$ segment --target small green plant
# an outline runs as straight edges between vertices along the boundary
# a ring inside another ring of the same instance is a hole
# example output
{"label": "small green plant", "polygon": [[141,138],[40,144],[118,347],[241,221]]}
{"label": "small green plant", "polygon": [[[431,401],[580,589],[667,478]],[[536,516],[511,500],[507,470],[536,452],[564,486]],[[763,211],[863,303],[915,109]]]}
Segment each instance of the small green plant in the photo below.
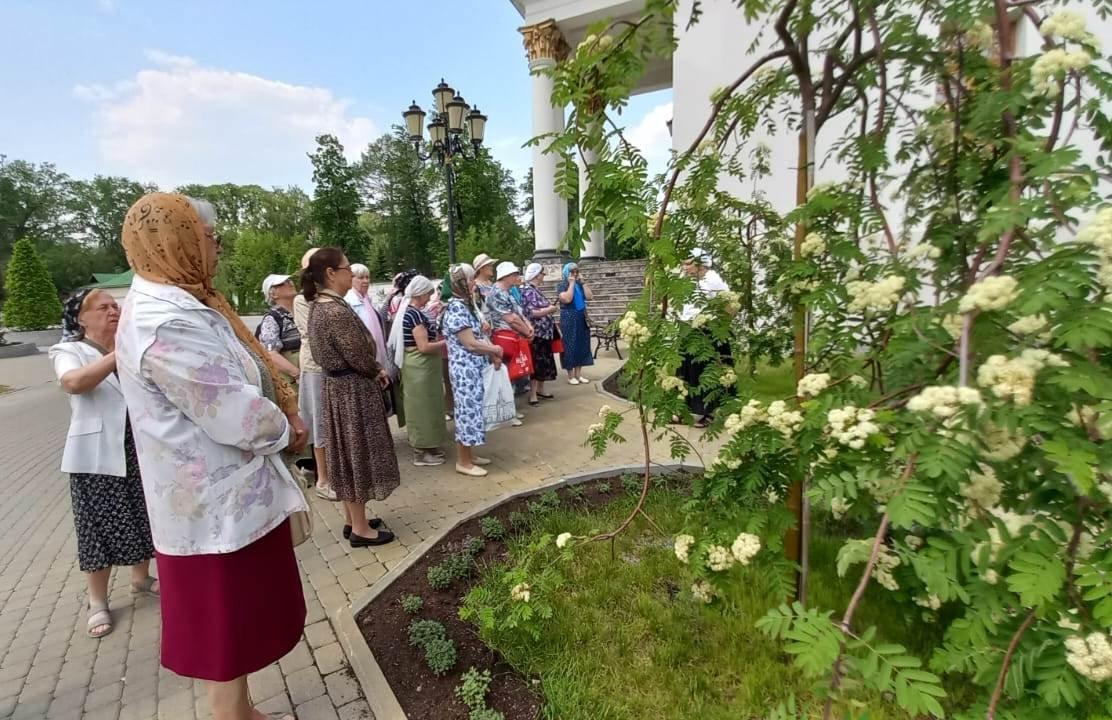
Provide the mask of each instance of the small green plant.
{"label": "small green plant", "polygon": [[461,683],[455,689],[456,696],[473,712],[483,709],[486,705],[486,698],[492,678],[489,670],[479,671],[472,667],[461,677]]}
{"label": "small green plant", "polygon": [[493,709],[484,707],[480,709],[472,711],[469,716],[469,720],[504,720],[504,714]]}
{"label": "small green plant", "polygon": [[486,547],[483,538],[468,536],[463,543],[465,552],[472,557],[476,556]]}
{"label": "small green plant", "polygon": [[582,502],[585,498],[585,492],[582,486],[576,485],[568,488],[567,494],[569,501],[578,502]]}
{"label": "small green plant", "polygon": [[643,479],[632,474],[622,475],[621,482],[624,491],[630,494],[640,495],[643,485]]}
{"label": "small green plant", "polygon": [[454,577],[449,569],[442,564],[438,564],[428,568],[427,575],[428,584],[432,590],[443,590],[448,588],[454,579]]}
{"label": "small green plant", "polygon": [[544,515],[547,510],[546,506],[539,501],[527,502],[526,509],[533,518],[539,518]]}
{"label": "small green plant", "polygon": [[559,496],[555,490],[548,490],[539,497],[539,502],[548,509],[554,509],[559,507],[561,503]]}
{"label": "small green plant", "polygon": [[472,556],[467,549],[460,552],[450,554],[442,561],[441,565],[447,569],[453,580],[467,577],[471,572],[474,566],[474,561]]}
{"label": "small green plant", "polygon": [[501,539],[505,536],[506,530],[501,521],[497,517],[489,516],[483,518],[480,523],[481,531],[483,535],[492,540],[497,540]]}
{"label": "small green plant", "polygon": [[597,489],[599,493],[607,494],[611,492],[611,486],[609,482],[604,481],[597,484]]}
{"label": "small green plant", "polygon": [[455,664],[457,657],[455,644],[447,635],[446,630],[442,624],[433,620],[414,620],[409,627],[409,636],[410,644],[423,649],[425,656],[426,663],[434,675],[441,675],[447,672]]}
{"label": "small green plant", "polygon": [[416,614],[423,608],[423,600],[419,595],[410,594],[400,598],[400,603],[404,611],[409,614]]}
{"label": "small green plant", "polygon": [[519,511],[513,511],[506,517],[510,527],[516,530],[522,530],[528,527],[530,522],[529,514]]}

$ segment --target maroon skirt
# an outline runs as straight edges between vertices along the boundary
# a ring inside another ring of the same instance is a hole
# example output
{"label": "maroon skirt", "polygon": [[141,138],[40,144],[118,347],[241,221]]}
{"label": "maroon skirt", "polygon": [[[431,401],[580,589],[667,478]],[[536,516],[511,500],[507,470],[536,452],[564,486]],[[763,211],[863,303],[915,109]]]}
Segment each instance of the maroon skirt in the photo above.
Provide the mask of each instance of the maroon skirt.
{"label": "maroon skirt", "polygon": [[230,553],[187,556],[156,554],[161,591],[162,631],[161,660],[164,667],[181,676],[214,681],[229,681],[262,669],[291,651],[302,635],[306,613],[300,573],[294,553],[289,523],[287,519],[266,535],[248,546]]}

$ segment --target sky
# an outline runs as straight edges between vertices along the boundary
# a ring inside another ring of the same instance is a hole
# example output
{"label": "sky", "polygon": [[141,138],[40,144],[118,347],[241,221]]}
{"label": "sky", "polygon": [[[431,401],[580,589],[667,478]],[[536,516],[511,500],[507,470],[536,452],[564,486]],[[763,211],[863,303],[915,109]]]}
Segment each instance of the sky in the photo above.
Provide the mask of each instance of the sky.
{"label": "sky", "polygon": [[[433,87],[443,78],[489,117],[485,144],[520,180],[531,163],[532,150],[520,147],[531,135],[531,87],[519,26],[523,22],[509,0],[361,0],[237,0],[233,2],[210,0],[1,0],[0,5],[0,109],[0,154],[36,162],[52,162],[74,179],[116,174],[168,188],[187,183],[232,183],[311,188],[311,169],[306,155],[322,132],[338,135],[353,160],[367,143],[401,121],[401,113],[414,100],[428,110]],[[671,116],[670,90],[635,97],[620,120],[654,167],[662,167],[670,144],[666,123]]]}

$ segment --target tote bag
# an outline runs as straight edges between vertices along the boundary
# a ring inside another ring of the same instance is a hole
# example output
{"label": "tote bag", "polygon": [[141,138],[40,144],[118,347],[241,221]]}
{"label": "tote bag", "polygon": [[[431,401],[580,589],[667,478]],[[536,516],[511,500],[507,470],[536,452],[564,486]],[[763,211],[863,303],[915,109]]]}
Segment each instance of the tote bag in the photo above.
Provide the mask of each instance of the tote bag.
{"label": "tote bag", "polygon": [[516,411],[513,388],[505,364],[495,371],[493,364],[487,364],[483,371],[484,393],[484,422],[486,430],[492,430],[509,423],[516,417]]}

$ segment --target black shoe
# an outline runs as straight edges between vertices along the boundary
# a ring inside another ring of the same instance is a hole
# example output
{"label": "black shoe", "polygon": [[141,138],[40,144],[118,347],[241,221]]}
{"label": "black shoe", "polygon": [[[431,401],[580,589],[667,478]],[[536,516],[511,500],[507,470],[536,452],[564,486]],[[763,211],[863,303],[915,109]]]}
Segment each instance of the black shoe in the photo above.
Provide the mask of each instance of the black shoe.
{"label": "black shoe", "polygon": [[539,400],[530,400],[529,402],[528,400],[528,405],[532,407],[536,407],[540,405]]}
{"label": "black shoe", "polygon": [[[377,529],[382,526],[382,522],[381,518],[373,518],[368,521],[369,526],[373,529]],[[352,527],[349,525],[345,525],[342,532],[344,539],[350,539],[352,532]]]}
{"label": "black shoe", "polygon": [[395,538],[394,534],[387,530],[380,530],[375,538],[367,538],[353,534],[350,537],[349,541],[352,548],[384,545],[392,542]]}

